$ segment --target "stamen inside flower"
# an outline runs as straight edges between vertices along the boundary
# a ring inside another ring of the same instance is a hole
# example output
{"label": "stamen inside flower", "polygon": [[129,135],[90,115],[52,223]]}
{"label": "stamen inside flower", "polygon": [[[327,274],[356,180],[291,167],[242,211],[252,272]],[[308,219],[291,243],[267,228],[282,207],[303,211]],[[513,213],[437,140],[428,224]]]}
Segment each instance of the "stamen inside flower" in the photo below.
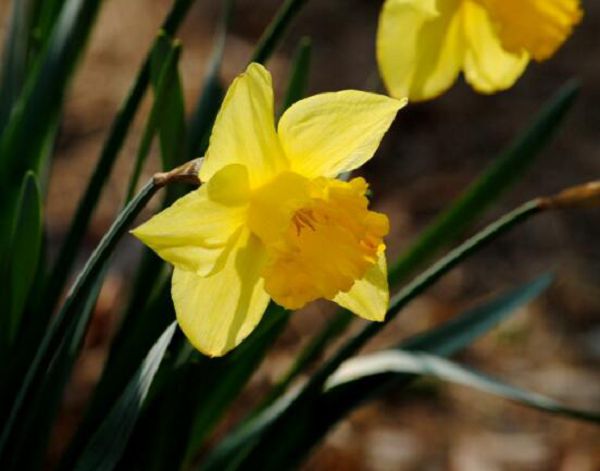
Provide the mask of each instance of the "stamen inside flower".
{"label": "stamen inside flower", "polygon": [[376,263],[378,251],[383,245],[382,239],[389,232],[389,223],[385,215],[368,210],[368,201],[365,194],[368,187],[364,179],[356,178],[348,182],[325,178],[311,180],[288,172],[258,191],[250,208],[250,228],[264,243],[268,253],[268,259],[263,274],[266,290],[277,303],[290,309],[297,309],[309,302],[322,297],[332,299],[339,293],[350,290],[355,281],[363,277],[368,269]]}

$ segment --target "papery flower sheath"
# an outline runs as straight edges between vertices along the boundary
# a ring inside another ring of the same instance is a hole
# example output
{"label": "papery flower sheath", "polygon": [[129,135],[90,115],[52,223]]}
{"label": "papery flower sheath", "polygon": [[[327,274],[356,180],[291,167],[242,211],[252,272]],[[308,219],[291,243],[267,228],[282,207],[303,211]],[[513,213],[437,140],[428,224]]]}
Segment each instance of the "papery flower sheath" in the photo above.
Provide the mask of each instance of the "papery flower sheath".
{"label": "papery flower sheath", "polygon": [[216,120],[199,176],[202,185],[133,231],[134,235],[173,265],[172,295],[179,325],[194,346],[206,355],[221,356],[236,346],[256,327],[271,299],[289,309],[297,309],[316,299],[327,298],[369,320],[383,321],[388,304],[388,290],[383,238],[389,231],[387,216],[368,209],[367,184],[363,178],[354,178],[347,182],[335,179],[339,174],[358,168],[371,158],[398,111],[406,102],[380,95],[352,90],[320,94],[300,101],[288,108],[275,128],[271,76],[262,65],[252,64],[230,86]]}
{"label": "papery flower sheath", "polygon": [[510,88],[523,73],[530,60],[543,61],[551,57],[570,35],[582,16],[579,0],[386,0],[381,12],[377,36],[377,57],[381,75],[390,95],[417,101],[431,99],[446,91],[456,80],[461,70],[470,86],[482,93],[491,93]]}

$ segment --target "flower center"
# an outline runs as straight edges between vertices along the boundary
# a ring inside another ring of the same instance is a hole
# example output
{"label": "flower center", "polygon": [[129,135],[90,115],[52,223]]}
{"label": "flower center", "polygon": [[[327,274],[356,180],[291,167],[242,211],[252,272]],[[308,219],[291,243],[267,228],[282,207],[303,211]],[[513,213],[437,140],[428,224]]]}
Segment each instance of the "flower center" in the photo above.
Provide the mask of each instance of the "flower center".
{"label": "flower center", "polygon": [[377,254],[389,229],[387,216],[369,210],[366,195],[367,185],[364,179],[356,178],[348,182],[325,178],[310,180],[293,173],[285,173],[256,192],[250,207],[249,220],[250,229],[263,241],[269,257],[263,272],[266,290],[277,303],[290,309],[297,309],[309,302],[322,297],[332,299],[340,292],[348,291],[356,281],[364,276],[366,272],[377,260]]}

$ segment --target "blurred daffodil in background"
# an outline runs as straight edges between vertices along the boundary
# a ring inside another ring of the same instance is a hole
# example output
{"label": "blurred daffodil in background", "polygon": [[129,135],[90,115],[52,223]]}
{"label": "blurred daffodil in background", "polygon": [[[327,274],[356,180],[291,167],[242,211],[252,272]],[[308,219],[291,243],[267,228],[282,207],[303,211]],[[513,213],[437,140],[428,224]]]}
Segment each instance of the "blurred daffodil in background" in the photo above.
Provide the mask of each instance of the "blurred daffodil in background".
{"label": "blurred daffodil in background", "polygon": [[387,216],[368,210],[367,184],[363,178],[354,178],[347,182],[335,179],[339,174],[355,169],[371,158],[398,111],[406,102],[379,95],[351,90],[317,95],[297,102],[288,109],[275,128],[271,76],[262,65],[252,64],[231,85],[218,115],[199,177],[204,184],[132,232],[173,266],[172,294],[179,324],[191,343],[203,353],[213,356],[224,355],[249,335],[259,322],[270,300],[290,309],[297,309],[318,298],[330,299],[368,320],[383,320],[388,304],[388,290],[383,239],[390,229]]}
{"label": "blurred daffodil in background", "polygon": [[415,101],[431,99],[445,92],[456,80],[461,70],[470,85],[480,93],[493,93],[511,87],[522,74],[530,60],[543,61],[551,57],[570,35],[574,27],[583,18],[579,0],[386,0],[380,16],[377,40],[377,59],[383,80],[390,94],[396,97],[406,97]]}

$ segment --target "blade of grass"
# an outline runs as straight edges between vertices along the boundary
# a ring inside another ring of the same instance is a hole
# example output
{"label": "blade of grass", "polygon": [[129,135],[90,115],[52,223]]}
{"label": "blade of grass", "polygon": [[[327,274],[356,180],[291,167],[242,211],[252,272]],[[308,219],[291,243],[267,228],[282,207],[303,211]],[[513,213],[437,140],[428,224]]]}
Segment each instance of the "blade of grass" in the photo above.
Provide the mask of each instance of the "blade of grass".
{"label": "blade of grass", "polygon": [[[527,128],[515,138],[513,142],[493,160],[491,165],[478,177],[452,205],[436,218],[392,266],[389,271],[389,281],[391,286],[402,283],[419,268],[466,230],[530,168],[545,147],[558,132],[562,123],[575,102],[580,88],[574,80],[566,84],[549,100]],[[268,404],[284,392],[307,366],[321,356],[331,342],[345,332],[354,319],[354,315],[347,310],[340,310],[324,328],[305,348],[286,374],[277,382],[263,404]]]}
{"label": "blade of grass", "polygon": [[0,316],[0,361],[4,364],[8,359],[6,355],[10,348],[19,329],[22,313],[30,294],[30,290],[38,269],[42,243],[43,230],[42,215],[42,205],[39,186],[36,177],[32,172],[28,172],[23,180],[18,205],[18,210],[12,234],[10,257],[5,268],[7,277],[0,288],[3,298],[6,302],[5,307],[6,311],[4,315]]}
{"label": "blade of grass", "polygon": [[[164,100],[164,105],[158,124],[162,169],[164,171],[174,168],[184,163],[186,159],[183,152],[186,135],[185,108],[181,78],[177,70],[175,68],[173,81]],[[161,73],[165,63],[169,58],[173,48],[177,47],[177,41],[173,41],[167,35],[161,34],[151,57],[151,81],[156,95],[160,89]]]}
{"label": "blade of grass", "polygon": [[53,424],[60,409],[60,402],[72,369],[83,345],[84,335],[91,318],[102,284],[98,279],[78,309],[78,317],[65,333],[64,338],[52,353],[52,357],[41,379],[39,384],[28,398],[27,404],[11,432],[5,454],[0,457],[0,468],[17,470],[40,469],[46,452]]}
{"label": "blade of grass", "polygon": [[139,146],[126,194],[126,201],[131,200],[135,192],[143,166],[146,161],[149,154],[152,141],[157,130],[164,111],[168,106],[168,100],[172,95],[172,90],[177,86],[178,80],[178,74],[177,70],[179,57],[181,52],[181,44],[177,42],[172,44],[161,70],[156,89],[154,102],[144,130],[140,145]]}
{"label": "blade of grass", "polygon": [[430,259],[451,240],[455,239],[462,233],[530,169],[543,149],[548,145],[557,134],[567,115],[573,106],[579,94],[580,86],[577,81],[569,81],[546,103],[528,127],[514,139],[512,143],[493,160],[491,165],[481,174],[453,204],[450,208],[433,221],[415,242],[391,268],[389,276],[391,285],[401,282]]}
{"label": "blade of grass", "polygon": [[[128,450],[128,455],[119,469],[142,469],[150,471],[185,468],[184,461],[192,460],[198,447],[210,432],[261,362],[273,339],[286,324],[288,313],[273,305],[265,315],[259,326],[239,348],[226,357],[213,359],[202,356],[186,343],[172,367],[159,372],[161,387],[151,391],[153,398],[139,423]],[[173,431],[167,436],[159,432],[167,429]]]}
{"label": "blade of grass", "polygon": [[20,97],[0,138],[0,153],[3,170],[0,175],[0,233],[5,234],[11,224],[11,213],[10,208],[14,207],[15,198],[22,178],[27,171],[31,170],[37,173],[44,165],[42,161],[47,135],[55,129],[55,123],[61,111],[64,94],[79,58],[83,50],[100,6],[100,0],[67,0],[62,8],[47,46],[30,74]]}
{"label": "blade of grass", "polygon": [[308,0],[285,0],[273,19],[259,40],[250,61],[251,62],[265,63],[272,54],[282,39],[289,27],[292,21],[306,4]]}
{"label": "blade of grass", "polygon": [[352,383],[383,375],[409,375],[430,377],[440,380],[474,388],[540,411],[595,423],[600,423],[600,413],[591,412],[569,408],[558,402],[545,396],[515,387],[507,384],[502,381],[441,357],[424,352],[414,352],[398,350],[388,350],[351,359],[344,363],[340,367],[328,380],[325,387],[325,392],[337,388],[344,388],[351,387]]}
{"label": "blade of grass", "polygon": [[145,359],[100,427],[85,448],[74,469],[78,471],[109,471],[114,469],[121,457],[131,432],[144,404],[148,392],[175,331],[176,325],[174,321],[164,332],[147,354]]}
{"label": "blade of grass", "polygon": [[204,155],[208,145],[208,138],[225,93],[220,78],[220,73],[227,35],[233,16],[235,0],[227,0],[224,4],[223,10],[218,24],[211,56],[208,63],[201,94],[190,120],[186,153],[188,160],[198,155]]}
{"label": "blade of grass", "polygon": [[284,99],[279,112],[279,116],[293,104],[305,97],[308,86],[308,82],[310,70],[310,66],[312,51],[312,44],[309,37],[303,37],[299,43],[292,61],[291,70],[288,80],[288,84]]}
{"label": "blade of grass", "polygon": [[50,364],[53,354],[65,339],[65,335],[76,319],[77,309],[88,296],[91,288],[95,285],[98,275],[102,271],[104,264],[127,229],[129,225],[158,189],[158,185],[152,179],[129,204],[124,208],[89,259],[74,284],[62,308],[52,320],[49,331],[45,336],[36,353],[34,359],[20,385],[7,420],[0,436],[0,457],[6,452],[6,446],[13,428],[22,412],[23,407],[34,393],[36,384],[41,384],[44,373]]}
{"label": "blade of grass", "polygon": [[12,0],[11,5],[11,15],[4,43],[4,47],[0,81],[0,133],[3,130],[15,102],[16,102],[26,78],[30,31],[30,26],[34,0]]}

